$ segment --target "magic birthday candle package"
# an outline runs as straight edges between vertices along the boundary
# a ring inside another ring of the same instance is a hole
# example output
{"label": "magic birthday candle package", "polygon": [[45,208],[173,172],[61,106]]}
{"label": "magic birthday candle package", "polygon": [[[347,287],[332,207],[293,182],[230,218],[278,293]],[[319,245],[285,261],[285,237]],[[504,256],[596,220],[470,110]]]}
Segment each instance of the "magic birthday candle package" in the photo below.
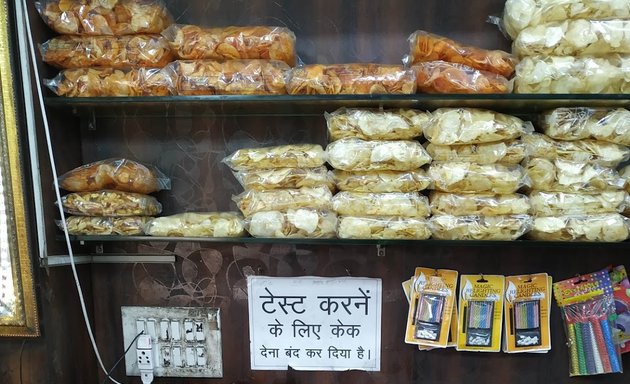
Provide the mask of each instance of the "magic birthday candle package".
{"label": "magic birthday candle package", "polygon": [[570,376],[591,375],[622,372],[620,347],[614,343],[613,333],[615,312],[612,283],[607,270],[596,272],[555,283],[553,287],[555,299],[560,307],[564,322],[570,356]]}
{"label": "magic birthday candle package", "polygon": [[498,275],[462,275],[460,281],[459,309],[457,351],[472,351],[499,352],[501,348],[501,340],[504,290],[504,276]]}
{"label": "magic birthday candle package", "polygon": [[547,352],[551,349],[550,330],[550,323],[549,319],[551,298],[551,277],[544,273],[506,277],[505,304],[505,322],[503,351],[508,353],[531,352]]}

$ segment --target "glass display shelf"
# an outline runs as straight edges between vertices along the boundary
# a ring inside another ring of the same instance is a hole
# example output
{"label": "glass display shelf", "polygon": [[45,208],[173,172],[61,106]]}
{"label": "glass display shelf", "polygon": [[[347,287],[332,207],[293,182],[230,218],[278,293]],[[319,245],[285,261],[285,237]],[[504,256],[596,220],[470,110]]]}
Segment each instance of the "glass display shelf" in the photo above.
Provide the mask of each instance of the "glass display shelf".
{"label": "glass display shelf", "polygon": [[349,239],[327,238],[264,238],[249,237],[229,238],[194,237],[121,236],[115,235],[74,235],[69,238],[75,242],[85,244],[115,242],[188,242],[211,243],[254,244],[279,244],[302,245],[345,246],[369,245],[382,247],[387,246],[456,246],[460,247],[477,246],[551,247],[608,247],[630,248],[630,241],[605,243],[601,242],[571,242],[549,241],[519,240],[512,241],[482,240],[438,240],[434,239],[424,240],[403,240]]}
{"label": "glass display shelf", "polygon": [[425,110],[432,110],[443,107],[473,107],[491,109],[513,114],[534,113],[553,108],[575,106],[602,107],[621,107],[630,108],[630,95],[619,94],[478,94],[415,94],[411,95],[229,95],[142,97],[107,97],[85,98],[45,97],[45,103],[49,108],[66,110],[70,109],[74,115],[92,117],[151,116],[182,117],[212,115],[260,115],[287,116],[320,115],[325,111],[331,111],[340,107],[401,108],[415,108]]}

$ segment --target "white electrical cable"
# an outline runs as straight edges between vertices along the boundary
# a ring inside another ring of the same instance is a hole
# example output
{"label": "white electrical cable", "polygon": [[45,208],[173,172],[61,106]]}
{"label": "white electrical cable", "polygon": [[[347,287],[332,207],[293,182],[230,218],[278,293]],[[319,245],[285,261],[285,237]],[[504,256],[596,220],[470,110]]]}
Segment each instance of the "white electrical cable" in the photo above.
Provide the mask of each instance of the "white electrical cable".
{"label": "white electrical cable", "polygon": [[[24,14],[28,41],[30,50],[31,62],[37,84],[36,86],[39,104],[41,111],[50,163],[52,170],[55,192],[57,201],[61,202],[57,172],[52,146],[47,114],[44,103],[41,82],[37,65],[32,32],[30,25],[30,18],[26,2],[26,0],[22,0],[22,5]],[[64,234],[71,266],[85,323],[92,346],[100,367],[107,376],[109,380],[116,384],[121,384],[109,375],[102,361],[94,336],[87,311],[84,297],[76,268],[72,246],[66,226],[66,220],[62,204],[57,204],[63,225]]]}

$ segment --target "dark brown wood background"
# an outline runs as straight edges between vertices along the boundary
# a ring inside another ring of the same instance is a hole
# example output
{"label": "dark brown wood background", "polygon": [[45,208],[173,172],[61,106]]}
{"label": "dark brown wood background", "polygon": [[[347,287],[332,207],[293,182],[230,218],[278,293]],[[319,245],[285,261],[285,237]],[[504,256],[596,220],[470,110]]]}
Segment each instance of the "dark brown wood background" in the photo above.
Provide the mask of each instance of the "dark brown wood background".
{"label": "dark brown wood background", "polygon": [[[450,350],[421,352],[403,342],[407,305],[400,284],[412,275],[416,266],[457,269],[461,273],[512,274],[547,272],[558,280],[627,261],[629,243],[609,246],[511,243],[500,245],[482,245],[419,243],[415,246],[389,246],[385,258],[377,257],[374,246],[319,246],[270,244],[124,243],[107,245],[107,252],[175,254],[175,265],[133,264],[81,266],[80,273],[104,363],[109,367],[123,352],[120,311],[122,305],[173,306],[216,306],[222,309],[224,379],[155,379],[155,383],[397,383],[454,383],[458,382],[519,383],[609,383],[627,380],[628,374],[576,379],[569,379],[567,351],[561,322],[554,304],[552,314],[552,351],[547,354],[515,355],[461,352]],[[173,179],[173,190],[158,193],[167,215],[182,211],[235,209],[230,197],[242,190],[228,169],[220,162],[223,157],[241,147],[304,142],[326,143],[324,116],[224,116],[211,113],[177,117],[147,116],[142,113],[102,117],[94,121],[73,116],[66,110],[50,109],[59,173],[90,161],[116,156],[125,156],[157,165]],[[380,62],[397,64],[408,50],[407,36],[419,28],[482,47],[509,49],[509,43],[495,26],[485,23],[486,16],[501,14],[503,0],[391,1],[379,0],[345,1],[323,0],[293,1],[234,0],[230,1],[178,0],[166,2],[180,22],[214,26],[263,24],[287,26],[297,34],[298,55],[304,63]],[[272,276],[363,276],[383,279],[382,363],[380,372],[334,372],[250,371],[249,362],[248,320],[245,275],[253,273]],[[94,383],[102,380],[82,322],[75,289],[69,268],[36,269],[43,335],[37,340],[0,340],[0,383],[20,383],[20,351],[23,344],[22,373],[24,383]],[[63,253],[63,243],[55,241],[56,230],[51,219],[45,229],[51,241],[50,253]],[[39,43],[53,35],[36,17],[32,23]],[[52,195],[50,169],[43,163],[42,172],[45,193]],[[139,378],[126,378],[123,365],[113,375],[124,383],[140,383]],[[47,217],[55,217],[53,198],[48,198]],[[56,70],[39,64],[45,76],[53,76]],[[202,253],[212,264],[201,262]],[[40,153],[45,153],[40,139]]]}

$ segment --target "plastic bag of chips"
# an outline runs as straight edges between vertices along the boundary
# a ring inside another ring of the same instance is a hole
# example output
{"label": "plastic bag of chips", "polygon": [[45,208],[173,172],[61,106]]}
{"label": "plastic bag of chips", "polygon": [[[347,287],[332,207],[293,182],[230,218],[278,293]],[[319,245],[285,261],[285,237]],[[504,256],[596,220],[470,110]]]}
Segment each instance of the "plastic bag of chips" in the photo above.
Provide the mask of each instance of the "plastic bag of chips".
{"label": "plastic bag of chips", "polygon": [[628,202],[628,193],[624,191],[604,191],[596,193],[579,193],[561,192],[533,191],[529,193],[532,215],[541,217],[548,216],[575,215],[585,214],[618,213],[622,212],[626,209]]}
{"label": "plastic bag of chips", "polygon": [[336,194],[332,199],[332,207],[339,215],[352,216],[386,216],[409,217],[427,217],[430,213],[429,205],[427,197],[414,192],[404,193],[398,192],[380,193],[347,192],[343,191]]}
{"label": "plastic bag of chips", "polygon": [[52,29],[61,34],[79,35],[83,34],[96,35],[124,35],[142,33],[159,33],[172,23],[172,17],[162,1],[155,0],[42,0],[34,3],[37,9],[43,19]]}
{"label": "plastic bag of chips", "polygon": [[166,237],[241,237],[245,235],[243,220],[241,215],[235,212],[190,212],[156,218],[150,221],[147,225],[145,230],[147,235]]}
{"label": "plastic bag of chips", "polygon": [[431,93],[464,94],[486,94],[511,93],[513,88],[513,82],[500,75],[493,73],[475,69],[462,64],[450,63],[442,61],[433,61],[415,64],[412,68],[415,70],[417,88],[418,92]]}
{"label": "plastic bag of chips", "polygon": [[325,166],[310,168],[284,168],[243,170],[234,172],[235,177],[246,190],[262,190],[294,188],[325,186],[334,192],[335,188],[335,183],[331,174]]}
{"label": "plastic bag of chips", "polygon": [[431,213],[434,215],[442,215],[465,216],[471,215],[494,216],[509,215],[528,214],[530,209],[530,204],[527,196],[520,194],[455,194],[433,191],[430,195],[430,201]]}
{"label": "plastic bag of chips", "polygon": [[514,92],[519,93],[546,94],[566,94],[575,93],[608,94],[626,93],[630,92],[630,56],[611,55],[604,57],[541,56],[524,58],[516,67],[515,83]]}
{"label": "plastic bag of chips", "polygon": [[282,61],[293,67],[296,63],[295,42],[295,34],[287,28],[283,27],[263,26],[233,26],[218,28],[205,28],[193,25],[174,24],[162,31],[162,35],[167,38],[172,49],[179,59],[194,60],[200,59],[223,60],[246,59],[266,59]]}
{"label": "plastic bag of chips", "polygon": [[572,141],[555,140],[546,135],[535,133],[530,135],[525,135],[521,138],[527,147],[527,156],[534,158],[544,158],[550,160],[558,159],[577,162],[581,162],[600,165],[606,167],[616,167],[621,163],[627,161],[630,157],[630,148],[617,144],[598,140],[588,139],[583,139]]}
{"label": "plastic bag of chips", "polygon": [[335,170],[331,173],[338,189],[342,191],[363,192],[381,193],[390,192],[411,192],[420,191],[428,188],[431,184],[431,180],[423,169],[408,171],[355,171],[349,172],[347,171]]}
{"label": "plastic bag of chips", "polygon": [[71,97],[121,97],[144,96],[170,96],[174,91],[174,85],[171,78],[159,69],[142,68],[132,69],[92,68],[80,68],[62,70],[55,78],[44,80],[44,84],[58,96]]}
{"label": "plastic bag of chips", "polygon": [[255,95],[286,94],[284,76],[289,67],[286,63],[279,61],[253,59],[249,60],[231,60],[225,61],[199,60],[181,60],[173,62],[164,68],[164,72],[171,76],[177,95],[213,95],[217,94],[236,95]]}
{"label": "plastic bag of chips", "polygon": [[59,186],[67,191],[76,192],[85,192],[109,189],[146,194],[166,189],[170,189],[170,179],[154,167],[145,165],[135,161],[122,158],[112,158],[87,164],[74,169],[66,173],[59,177]]}
{"label": "plastic bag of chips", "polygon": [[58,68],[85,68],[90,67],[129,68],[144,67],[151,68],[161,68],[167,65],[174,57],[167,42],[162,36],[156,35],[95,36],[77,36],[66,35],[56,37],[40,45],[40,51],[43,61]]}
{"label": "plastic bag of chips", "polygon": [[422,126],[429,120],[429,114],[415,110],[408,109],[390,110],[379,110],[342,108],[330,113],[325,113],[330,141],[334,141],[345,138],[357,138],[365,140],[407,140],[422,136]]}
{"label": "plastic bag of chips", "polygon": [[257,237],[280,238],[328,238],[335,237],[337,224],[337,215],[333,212],[316,210],[303,208],[304,209],[290,209],[286,212],[273,211],[261,212],[256,213],[245,220],[246,230],[253,236]]}
{"label": "plastic bag of chips", "polygon": [[532,189],[563,192],[596,192],[608,190],[623,190],[626,181],[614,170],[597,165],[561,160],[550,160],[535,158],[529,160],[525,166],[527,174],[531,180],[531,185]]}
{"label": "plastic bag of chips", "polygon": [[431,235],[431,231],[428,223],[425,219],[408,217],[370,217],[340,216],[337,229],[337,237],[344,239],[390,239],[413,240],[423,240],[428,239]]}
{"label": "plastic bag of chips", "polygon": [[269,147],[255,148],[247,148],[238,150],[229,156],[222,161],[235,171],[248,170],[288,168],[310,168],[323,166],[326,160],[325,152],[320,145],[312,144],[294,144]]}
{"label": "plastic bag of chips", "polygon": [[330,210],[333,196],[331,192],[327,187],[319,186],[320,187],[295,189],[279,189],[263,191],[250,190],[233,197],[232,199],[243,214],[248,217],[257,212],[268,211],[285,211],[289,209],[311,208],[318,210]]}
{"label": "plastic bag of chips", "polygon": [[76,192],[63,196],[61,200],[64,211],[72,215],[89,216],[105,216],[112,217],[135,216],[154,216],[160,214],[162,210],[162,206],[154,197],[142,194],[110,190],[100,190],[89,192]]}
{"label": "plastic bag of chips", "polygon": [[620,20],[596,20],[575,19],[548,23],[529,27],[520,32],[513,43],[513,52],[521,57],[530,56],[599,56],[614,53],[620,53],[625,54],[630,53],[630,21]]}
{"label": "plastic bag of chips", "polygon": [[619,242],[628,239],[630,232],[629,220],[617,213],[610,214],[545,217],[539,217],[534,219],[532,229],[528,236],[533,239],[547,241],[581,241],[604,242]]}
{"label": "plastic bag of chips", "polygon": [[370,64],[335,64],[331,65],[315,64],[292,69],[288,74],[286,88],[288,93],[293,95],[304,94],[413,94],[416,90],[416,78],[413,70],[404,68],[400,65]]}
{"label": "plastic bag of chips", "polygon": [[510,140],[490,143],[461,145],[439,145],[431,143],[425,144],[426,150],[435,162],[472,162],[482,164],[491,164],[495,163],[510,164],[519,164],[526,156],[526,146],[524,142],[520,140]]}
{"label": "plastic bag of chips", "polygon": [[506,52],[498,50],[488,50],[464,45],[445,37],[418,30],[411,34],[409,38],[411,52],[409,61],[413,64],[440,60],[446,62],[463,64],[469,67],[480,70],[495,73],[507,78],[513,74],[516,61],[512,55]]}
{"label": "plastic bag of chips", "polygon": [[516,117],[487,110],[471,108],[440,108],[431,113],[431,118],[423,129],[424,135],[432,144],[445,145],[473,144],[494,142],[515,139],[526,133],[534,132],[533,125]]}
{"label": "plastic bag of chips", "polygon": [[416,141],[365,141],[358,139],[342,139],[329,144],[326,149],[328,162],[333,168],[348,171],[359,171],[388,170],[399,171],[414,170],[430,162],[431,159],[422,145]]}
{"label": "plastic bag of chips", "polygon": [[532,223],[532,218],[527,215],[482,216],[475,215],[467,216],[438,215],[431,217],[430,222],[433,238],[443,240],[498,240],[505,241],[517,239],[530,230]]}
{"label": "plastic bag of chips", "polygon": [[450,162],[448,163],[432,163],[429,168],[428,173],[429,177],[433,180],[433,188],[442,192],[459,193],[482,193],[505,194],[513,193],[522,187],[529,186],[530,181],[521,165],[481,164],[465,162]]}
{"label": "plastic bag of chips", "polygon": [[[66,227],[70,235],[88,235],[92,236],[107,235],[120,235],[124,236],[143,235],[146,223],[153,218],[144,216],[116,217],[101,217],[79,216],[70,216],[66,218]],[[63,222],[57,221],[59,228],[63,230]]]}
{"label": "plastic bag of chips", "polygon": [[629,146],[630,144],[630,111],[622,108],[613,109],[599,108],[579,108],[560,108],[544,113],[540,125],[544,133],[553,138],[561,140],[574,140],[591,138],[594,139]]}

